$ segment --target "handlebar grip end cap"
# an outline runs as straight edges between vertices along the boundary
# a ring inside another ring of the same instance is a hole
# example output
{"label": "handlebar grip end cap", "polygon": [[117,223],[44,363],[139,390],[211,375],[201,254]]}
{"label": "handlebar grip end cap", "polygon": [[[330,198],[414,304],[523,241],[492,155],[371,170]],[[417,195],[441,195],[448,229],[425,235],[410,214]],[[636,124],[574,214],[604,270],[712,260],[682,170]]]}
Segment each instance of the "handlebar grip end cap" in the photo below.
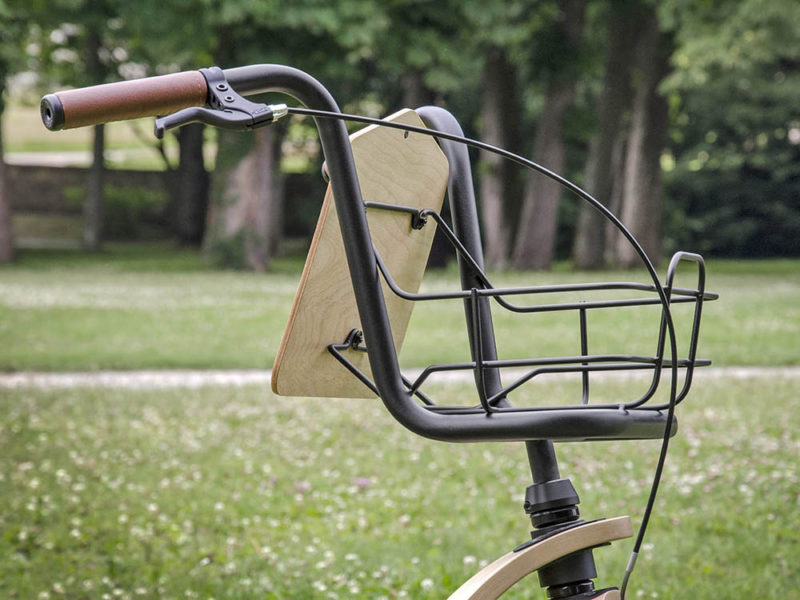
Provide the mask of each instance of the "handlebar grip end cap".
{"label": "handlebar grip end cap", "polygon": [[42,98],[40,106],[40,112],[42,120],[46,128],[52,131],[60,130],[64,128],[65,120],[65,116],[63,106],[60,100],[56,94],[48,94]]}

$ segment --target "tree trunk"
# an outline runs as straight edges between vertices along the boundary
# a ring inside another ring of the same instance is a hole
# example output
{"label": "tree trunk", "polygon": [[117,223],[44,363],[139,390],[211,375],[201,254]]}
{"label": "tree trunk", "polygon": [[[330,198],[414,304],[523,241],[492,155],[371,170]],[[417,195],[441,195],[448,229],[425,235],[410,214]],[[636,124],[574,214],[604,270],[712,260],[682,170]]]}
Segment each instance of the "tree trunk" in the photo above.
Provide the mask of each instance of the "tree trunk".
{"label": "tree trunk", "polygon": [[[553,261],[557,225],[558,207],[562,191],[559,183],[535,173],[529,179],[525,189],[523,204],[516,240],[513,259],[514,267],[522,269],[549,269]],[[565,161],[565,152],[562,134],[562,120],[564,112],[573,101],[575,83],[554,84],[549,88],[535,137],[532,159],[558,174],[563,172]]]}
{"label": "tree trunk", "polygon": [[[611,170],[613,174],[612,189],[609,204],[609,208],[614,215],[619,217],[621,213],[624,184],[625,164],[625,157],[628,133],[627,124],[619,133],[612,150]],[[615,260],[617,243],[621,235],[618,228],[609,221],[605,222],[605,255],[604,260],[605,264],[613,264]]]}
{"label": "tree trunk", "polygon": [[[523,206],[514,248],[513,263],[517,269],[547,269],[551,267],[554,255],[559,202],[562,190],[557,182],[535,173],[528,179],[523,199]],[[576,78],[555,75],[548,86],[544,104],[534,138],[533,160],[557,173],[563,173],[565,162],[565,151],[562,127],[564,114],[574,100],[576,85]],[[560,0],[559,5],[562,16],[560,24],[566,47],[573,48],[579,43],[582,32],[585,3],[579,0]]]}
{"label": "tree trunk", "polygon": [[[516,182],[516,171],[511,162],[493,153],[481,152],[479,165],[481,210],[486,265],[490,267],[502,267],[507,263],[511,244],[509,217],[519,191]],[[511,63],[505,50],[495,47],[488,49],[483,69],[481,97],[482,107],[480,130],[481,139],[490,144],[513,151],[517,151],[520,111],[521,113],[516,70]]]}
{"label": "tree trunk", "polygon": [[[436,103],[435,94],[425,83],[422,71],[418,70],[410,70],[404,74],[401,80],[402,86],[402,106],[413,109]],[[427,262],[426,269],[438,269],[445,268],[453,253],[452,246],[438,226],[435,232]]]}
{"label": "tree trunk", "polygon": [[87,194],[83,214],[83,246],[87,251],[96,252],[100,250],[102,242],[102,226],[103,216],[105,168],[104,163],[104,124],[94,125],[93,152],[92,166],[89,171],[87,179]]}
{"label": "tree trunk", "polygon": [[282,229],[283,203],[283,179],[280,172],[280,148],[285,129],[276,125],[257,129],[250,135],[219,130],[217,165],[214,176],[213,193],[204,245],[208,256],[213,262],[235,268],[247,268],[262,272],[268,269],[271,256],[277,247]]}
{"label": "tree trunk", "polygon": [[406,73],[402,78],[402,106],[412,109],[435,103],[435,93],[424,83],[423,73],[417,70],[413,70]]}
{"label": "tree trunk", "polygon": [[288,120],[268,126],[273,130],[269,144],[267,160],[268,164],[270,182],[267,187],[271,196],[268,218],[269,252],[270,257],[276,254],[280,249],[284,231],[285,199],[285,178],[282,173],[280,167],[282,152],[282,144],[288,129]]}
{"label": "tree trunk", "polygon": [[[612,164],[615,145],[620,138],[624,115],[630,106],[631,90],[631,70],[635,52],[636,36],[642,10],[635,4],[617,1],[612,4],[608,20],[608,36],[606,46],[606,61],[603,88],[598,102],[599,116],[598,131],[590,143],[585,172],[584,188],[605,206],[610,207],[615,172]],[[599,269],[605,266],[606,242],[606,220],[601,213],[586,203],[581,203],[573,251],[575,266],[582,269]]]}
{"label": "tree trunk", "polygon": [[178,169],[168,174],[175,179],[172,188],[172,208],[170,212],[173,230],[181,242],[185,244],[198,245],[202,242],[205,229],[206,214],[208,209],[209,177],[204,165],[203,150],[203,137],[205,126],[201,124],[192,124],[181,127],[178,133],[179,151]]}
{"label": "tree trunk", "polygon": [[[622,198],[621,219],[638,240],[653,262],[657,264],[661,253],[661,215],[662,209],[660,156],[666,142],[668,122],[668,106],[666,100],[658,91],[658,86],[669,70],[669,60],[672,48],[672,40],[659,31],[657,18],[654,14],[648,16],[643,25],[636,58],[636,79],[631,126],[625,160],[624,184]],[[640,260],[628,242],[619,236],[616,247],[616,265],[623,267],[640,265]]]}
{"label": "tree trunk", "polygon": [[[0,125],[0,263],[8,263],[13,261],[15,257],[11,219],[11,203],[8,194],[7,178],[3,154],[3,146],[2,129]],[[0,118],[2,115],[2,99],[0,99]],[[2,83],[0,83],[0,94],[2,94]]]}
{"label": "tree trunk", "polygon": [[[104,125],[94,125],[92,162],[87,181],[87,195],[83,213],[83,234],[82,238],[84,249],[91,252],[96,252],[100,250],[102,242],[102,230],[104,195],[104,137],[105,132]],[[102,45],[100,34],[96,29],[90,29],[87,33],[86,57],[87,72],[94,83],[102,83],[105,77],[105,69],[100,59],[100,52]]]}

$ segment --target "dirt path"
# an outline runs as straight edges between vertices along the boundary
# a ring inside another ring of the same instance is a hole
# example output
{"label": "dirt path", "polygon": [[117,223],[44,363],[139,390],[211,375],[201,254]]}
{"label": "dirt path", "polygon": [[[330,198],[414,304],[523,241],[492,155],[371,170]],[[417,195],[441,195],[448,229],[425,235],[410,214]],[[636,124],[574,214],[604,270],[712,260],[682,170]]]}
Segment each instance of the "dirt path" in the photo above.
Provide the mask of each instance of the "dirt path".
{"label": "dirt path", "polygon": [[[129,389],[194,388],[209,386],[242,386],[253,385],[269,387],[271,371],[265,370],[144,370],[140,371],[104,371],[53,373],[41,372],[0,373],[0,388],[38,387],[43,388],[109,387]],[[759,377],[780,378],[800,378],[800,367],[714,367],[696,370],[696,379],[717,378],[746,379]],[[472,381],[472,374],[468,372],[453,372],[444,377],[438,377],[435,381],[445,383],[462,383]],[[642,373],[629,374],[609,373],[601,376],[610,377],[643,377]]]}

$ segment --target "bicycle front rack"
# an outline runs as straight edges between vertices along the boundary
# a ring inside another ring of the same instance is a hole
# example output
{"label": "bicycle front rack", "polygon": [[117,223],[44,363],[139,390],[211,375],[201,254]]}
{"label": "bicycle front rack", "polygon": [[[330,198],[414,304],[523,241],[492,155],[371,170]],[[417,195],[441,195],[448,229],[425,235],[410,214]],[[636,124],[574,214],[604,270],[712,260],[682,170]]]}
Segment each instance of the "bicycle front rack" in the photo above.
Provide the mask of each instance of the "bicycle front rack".
{"label": "bicycle front rack", "polygon": [[[431,364],[413,378],[403,377],[408,394],[414,396],[428,410],[446,414],[504,413],[590,408],[662,411],[669,404],[651,402],[661,382],[663,370],[673,368],[673,359],[664,356],[668,338],[666,318],[662,309],[655,353],[651,355],[617,354],[589,354],[588,315],[593,310],[656,305],[662,304],[654,284],[634,282],[607,282],[500,288],[494,286],[485,272],[439,213],[432,210],[418,210],[411,207],[365,202],[367,210],[384,210],[409,213],[412,229],[421,229],[432,219],[471,274],[482,285],[471,289],[431,293],[411,293],[398,286],[377,249],[375,253],[376,265],[390,292],[412,303],[462,299],[467,309],[468,330],[474,361]],[[577,311],[580,335],[580,354],[571,356],[498,360],[495,356],[485,356],[486,338],[492,335],[489,299],[502,309],[521,314],[567,311]],[[664,292],[670,304],[689,303],[694,305],[691,331],[685,356],[675,359],[675,366],[684,373],[683,382],[674,402],[681,403],[690,389],[695,368],[709,365],[711,361],[697,358],[697,345],[703,302],[717,298],[717,294],[705,290],[705,266],[701,255],[679,251],[671,258],[664,286]],[[509,395],[528,383],[547,374],[579,374],[581,379],[581,400],[572,404],[556,406],[512,406],[508,401]],[[613,403],[590,403],[591,374],[622,371],[652,371],[647,391],[637,398]],[[472,406],[438,405],[423,388],[439,372],[473,371],[480,403]],[[510,298],[525,295],[544,297],[550,294],[608,291],[636,291],[644,296],[635,298],[527,304],[513,303]],[[376,394],[378,389],[368,376],[348,359],[348,352],[367,352],[361,332],[354,328],[341,343],[328,345],[328,350],[339,362]],[[693,288],[673,287],[678,265],[685,262],[694,263],[697,269],[697,285]],[[513,374],[512,382],[499,386],[487,386],[487,378],[504,372]]]}

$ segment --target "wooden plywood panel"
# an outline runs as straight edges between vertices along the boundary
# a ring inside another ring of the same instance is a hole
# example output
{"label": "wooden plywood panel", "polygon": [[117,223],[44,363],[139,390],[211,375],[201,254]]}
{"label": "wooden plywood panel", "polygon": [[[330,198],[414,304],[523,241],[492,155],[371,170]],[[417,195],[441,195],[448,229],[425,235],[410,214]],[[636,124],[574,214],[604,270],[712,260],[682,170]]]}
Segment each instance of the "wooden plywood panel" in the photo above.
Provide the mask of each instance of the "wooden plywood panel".
{"label": "wooden plywood panel", "polygon": [[[332,193],[330,185],[327,191],[291,313],[272,372],[272,390],[279,395],[300,396],[369,398],[375,395],[345,369],[327,350],[328,345],[342,342],[353,328],[361,329]],[[440,210],[447,184],[449,168],[446,158],[432,137],[378,126],[370,126],[351,135],[351,143],[364,201]],[[431,221],[421,230],[411,229],[411,215],[370,208],[367,215],[372,240],[396,282],[407,291],[418,292],[435,231],[435,224]],[[399,353],[414,304],[396,297],[384,283],[384,293],[396,348]],[[424,127],[418,114],[405,108],[385,120]],[[349,352],[348,356],[363,373],[371,374],[368,358],[364,353]]]}

